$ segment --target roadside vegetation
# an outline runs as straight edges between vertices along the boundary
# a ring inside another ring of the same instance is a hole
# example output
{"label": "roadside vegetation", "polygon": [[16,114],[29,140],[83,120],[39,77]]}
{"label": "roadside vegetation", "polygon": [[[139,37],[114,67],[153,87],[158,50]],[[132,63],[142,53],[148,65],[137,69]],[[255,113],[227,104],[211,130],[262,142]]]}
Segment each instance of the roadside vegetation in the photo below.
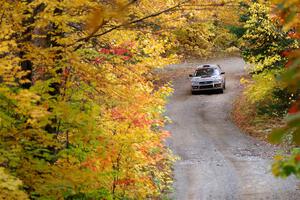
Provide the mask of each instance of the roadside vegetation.
{"label": "roadside vegetation", "polygon": [[[1,0],[0,61],[0,199],[163,199],[171,189],[172,181],[172,164],[175,158],[163,142],[170,134],[163,129],[166,119],[163,115],[167,97],[172,91],[170,84],[155,85],[153,70],[178,61],[182,56],[192,54],[203,57],[212,55],[216,49],[224,51],[232,46],[229,42],[233,36],[219,24],[227,9],[237,6],[231,1],[166,1],[162,0],[148,1],[127,0],[107,1],[68,1],[36,0],[14,1]],[[220,35],[216,31],[224,34],[225,42]],[[187,48],[186,52],[180,52],[181,48]]]}
{"label": "roadside vegetation", "polygon": [[[172,189],[172,166],[176,158],[165,144],[165,139],[171,134],[163,128],[168,119],[164,115],[168,96],[173,92],[169,83],[159,82],[155,72],[167,65],[179,62],[184,59],[196,57],[202,59],[219,55],[241,52],[244,58],[250,65],[248,69],[251,78],[245,78],[245,91],[241,108],[246,105],[253,118],[244,118],[249,121],[253,119],[268,119],[271,125],[288,116],[287,122],[282,122],[282,128],[270,135],[273,142],[287,138],[292,146],[299,144],[300,118],[299,111],[299,32],[298,27],[299,1],[273,1],[280,4],[275,13],[273,4],[247,1],[172,0],[131,0],[100,1],[88,0],[34,0],[14,1],[0,0],[0,67],[0,199],[135,199],[164,199]],[[279,157],[273,168],[275,176],[286,176],[292,173],[299,175],[300,165],[298,150],[293,150],[293,157]]]}
{"label": "roadside vegetation", "polygon": [[278,155],[272,169],[275,176],[285,177],[293,174],[299,177],[300,173],[300,167],[299,150],[296,146],[300,144],[298,127],[300,122],[298,117],[299,83],[298,76],[299,58],[299,25],[297,19],[299,19],[299,1],[269,1],[254,1],[240,4],[243,11],[240,16],[240,26],[231,27],[231,31],[239,37],[239,46],[243,57],[247,64],[246,70],[249,75],[240,80],[244,86],[244,93],[236,102],[233,114],[234,119],[240,127],[250,134],[265,140],[268,140],[274,143],[282,143],[287,150],[287,154],[292,153],[292,157],[287,156]]}

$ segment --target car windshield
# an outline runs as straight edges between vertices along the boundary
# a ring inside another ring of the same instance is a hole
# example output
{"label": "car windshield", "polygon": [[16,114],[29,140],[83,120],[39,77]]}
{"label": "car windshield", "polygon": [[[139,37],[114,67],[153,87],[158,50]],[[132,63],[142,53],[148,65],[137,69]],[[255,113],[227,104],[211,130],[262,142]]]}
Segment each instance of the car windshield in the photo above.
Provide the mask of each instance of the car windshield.
{"label": "car windshield", "polygon": [[200,68],[202,69],[197,69],[195,75],[195,76],[199,77],[197,76],[212,76],[221,74],[219,72],[219,71],[213,68]]}

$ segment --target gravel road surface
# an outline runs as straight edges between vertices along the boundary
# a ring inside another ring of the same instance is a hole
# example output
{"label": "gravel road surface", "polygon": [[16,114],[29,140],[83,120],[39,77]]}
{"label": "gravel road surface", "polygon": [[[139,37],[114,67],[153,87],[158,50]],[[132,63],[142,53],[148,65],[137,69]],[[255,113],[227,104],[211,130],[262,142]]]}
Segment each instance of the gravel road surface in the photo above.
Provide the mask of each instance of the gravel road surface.
{"label": "gravel road surface", "polygon": [[220,59],[207,62],[220,64],[223,69],[226,73],[226,89],[224,94],[208,93],[203,93],[196,95],[191,95],[188,74],[191,73],[197,64],[204,64],[200,62],[188,63],[177,65],[172,65],[168,69],[172,71],[181,71],[181,75],[176,78],[173,82],[175,91],[167,107],[167,114],[174,123],[168,125],[167,129],[171,131],[172,136],[167,143],[177,156],[181,159],[176,162],[174,172],[175,176],[174,191],[170,199],[187,200],[263,200],[267,199],[272,200],[300,200],[300,196],[299,183],[292,177],[285,180],[277,179],[273,177],[270,171],[270,166],[272,161],[272,157],[276,151],[275,147],[250,137],[242,133],[231,121],[230,116],[233,101],[241,91],[239,81],[240,77],[244,72],[243,68],[245,64],[240,58],[231,57],[233,58]]}

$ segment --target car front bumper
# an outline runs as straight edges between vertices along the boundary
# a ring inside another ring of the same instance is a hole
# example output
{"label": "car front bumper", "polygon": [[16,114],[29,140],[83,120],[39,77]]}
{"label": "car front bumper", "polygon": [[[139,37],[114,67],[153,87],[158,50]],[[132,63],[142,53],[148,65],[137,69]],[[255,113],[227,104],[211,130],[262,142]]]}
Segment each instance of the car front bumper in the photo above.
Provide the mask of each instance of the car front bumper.
{"label": "car front bumper", "polygon": [[191,86],[191,90],[194,91],[201,91],[210,90],[214,90],[223,89],[223,84],[221,83],[214,83],[216,84],[202,85],[195,85]]}

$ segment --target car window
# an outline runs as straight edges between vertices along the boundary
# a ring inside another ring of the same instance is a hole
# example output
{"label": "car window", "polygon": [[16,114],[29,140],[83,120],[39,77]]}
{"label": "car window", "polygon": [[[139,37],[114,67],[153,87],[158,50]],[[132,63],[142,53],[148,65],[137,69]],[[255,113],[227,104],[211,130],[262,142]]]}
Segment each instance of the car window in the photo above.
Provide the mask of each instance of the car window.
{"label": "car window", "polygon": [[202,69],[197,69],[195,73],[195,76],[209,76],[220,75],[220,73],[217,69],[211,68],[200,68]]}

